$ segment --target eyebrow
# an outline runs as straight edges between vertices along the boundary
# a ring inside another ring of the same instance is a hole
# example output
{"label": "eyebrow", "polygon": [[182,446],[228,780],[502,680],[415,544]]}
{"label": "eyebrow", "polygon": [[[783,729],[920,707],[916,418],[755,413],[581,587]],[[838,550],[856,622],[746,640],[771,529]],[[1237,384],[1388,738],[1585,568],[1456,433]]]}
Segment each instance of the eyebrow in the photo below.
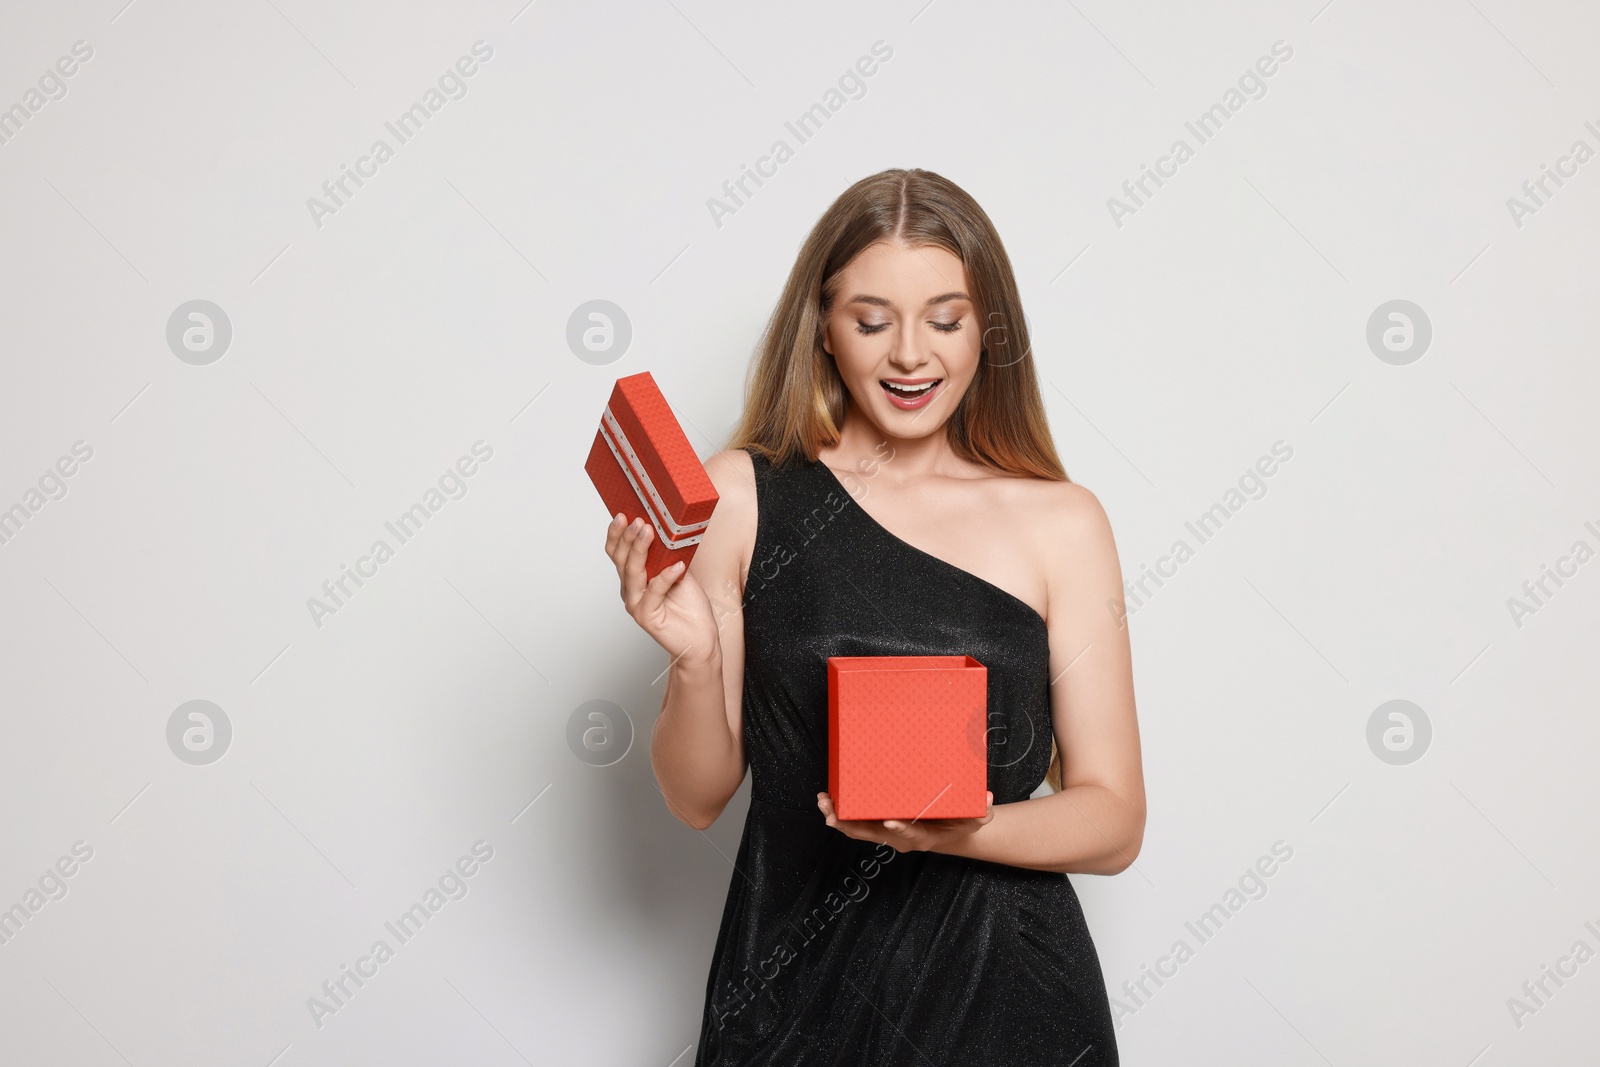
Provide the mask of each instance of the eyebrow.
{"label": "eyebrow", "polygon": [[[930,298],[924,306],[931,306],[956,300],[971,300],[965,292],[954,291]],[[884,298],[862,294],[856,294],[846,302],[851,304],[862,303],[886,307],[890,307],[892,303]]]}

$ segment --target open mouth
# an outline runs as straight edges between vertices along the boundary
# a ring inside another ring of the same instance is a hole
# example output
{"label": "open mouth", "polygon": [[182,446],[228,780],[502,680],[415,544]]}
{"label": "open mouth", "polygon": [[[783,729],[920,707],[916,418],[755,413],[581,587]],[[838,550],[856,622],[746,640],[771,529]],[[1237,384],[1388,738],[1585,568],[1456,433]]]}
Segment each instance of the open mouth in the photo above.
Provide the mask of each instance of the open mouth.
{"label": "open mouth", "polygon": [[882,379],[879,384],[892,404],[899,408],[909,410],[926,406],[942,386],[943,378],[930,378],[915,380],[902,380]]}

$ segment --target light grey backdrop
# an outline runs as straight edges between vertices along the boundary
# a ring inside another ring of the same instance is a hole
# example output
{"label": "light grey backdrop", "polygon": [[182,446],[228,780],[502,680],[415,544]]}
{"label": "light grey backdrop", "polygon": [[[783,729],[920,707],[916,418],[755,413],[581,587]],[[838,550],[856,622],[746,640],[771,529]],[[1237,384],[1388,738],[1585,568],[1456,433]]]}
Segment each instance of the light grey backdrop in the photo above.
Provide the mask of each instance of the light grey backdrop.
{"label": "light grey backdrop", "polygon": [[1075,876],[1118,1009],[1126,1064],[1551,1064],[1592,1056],[1600,970],[1595,624],[1600,586],[1595,350],[1600,121],[1592,5],[1481,0],[1205,4],[829,4],[784,12],[711,0],[321,5],[299,0],[6,5],[0,41],[0,503],[4,737],[0,779],[0,1061],[68,1064],[688,1064],[746,794],[704,835],[668,816],[647,763],[666,655],[624,615],[602,543],[605,512],[580,468],[613,379],[650,369],[706,456],[734,423],[749,353],[807,228],[848,183],[890,165],[932,168],[968,188],[998,224],[1019,278],[1055,437],[1069,471],[1107,506],[1128,579],[1150,822],[1138,864],[1118,878]]}

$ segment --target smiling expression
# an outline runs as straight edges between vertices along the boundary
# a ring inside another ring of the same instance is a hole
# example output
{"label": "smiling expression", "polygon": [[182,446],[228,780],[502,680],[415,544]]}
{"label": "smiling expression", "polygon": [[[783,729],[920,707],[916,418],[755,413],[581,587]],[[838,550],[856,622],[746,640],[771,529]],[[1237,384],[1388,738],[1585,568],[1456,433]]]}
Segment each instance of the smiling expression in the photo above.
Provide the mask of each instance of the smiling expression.
{"label": "smiling expression", "polygon": [[824,323],[824,350],[831,354],[855,405],[888,437],[921,437],[944,425],[976,374],[981,346],[977,311],[964,265],[957,256],[938,246],[911,247],[898,242],[878,242],[865,249],[838,274],[835,301]]}

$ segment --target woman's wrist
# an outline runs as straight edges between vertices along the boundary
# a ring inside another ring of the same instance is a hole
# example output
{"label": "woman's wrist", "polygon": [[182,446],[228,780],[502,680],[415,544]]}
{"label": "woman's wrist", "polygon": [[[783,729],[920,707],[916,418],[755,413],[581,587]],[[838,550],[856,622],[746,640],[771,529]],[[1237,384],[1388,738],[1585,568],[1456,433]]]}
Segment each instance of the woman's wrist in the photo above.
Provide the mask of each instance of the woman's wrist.
{"label": "woman's wrist", "polygon": [[971,859],[988,859],[988,847],[994,824],[1000,817],[1001,809],[1006,805],[997,804],[993,805],[993,817],[986,823],[966,832],[949,836],[933,842],[925,851],[938,852],[948,855]]}
{"label": "woman's wrist", "polygon": [[692,647],[686,650],[673,659],[669,667],[673,676],[687,682],[691,682],[708,678],[720,679],[722,664],[720,642],[713,642],[709,647],[703,648]]}

